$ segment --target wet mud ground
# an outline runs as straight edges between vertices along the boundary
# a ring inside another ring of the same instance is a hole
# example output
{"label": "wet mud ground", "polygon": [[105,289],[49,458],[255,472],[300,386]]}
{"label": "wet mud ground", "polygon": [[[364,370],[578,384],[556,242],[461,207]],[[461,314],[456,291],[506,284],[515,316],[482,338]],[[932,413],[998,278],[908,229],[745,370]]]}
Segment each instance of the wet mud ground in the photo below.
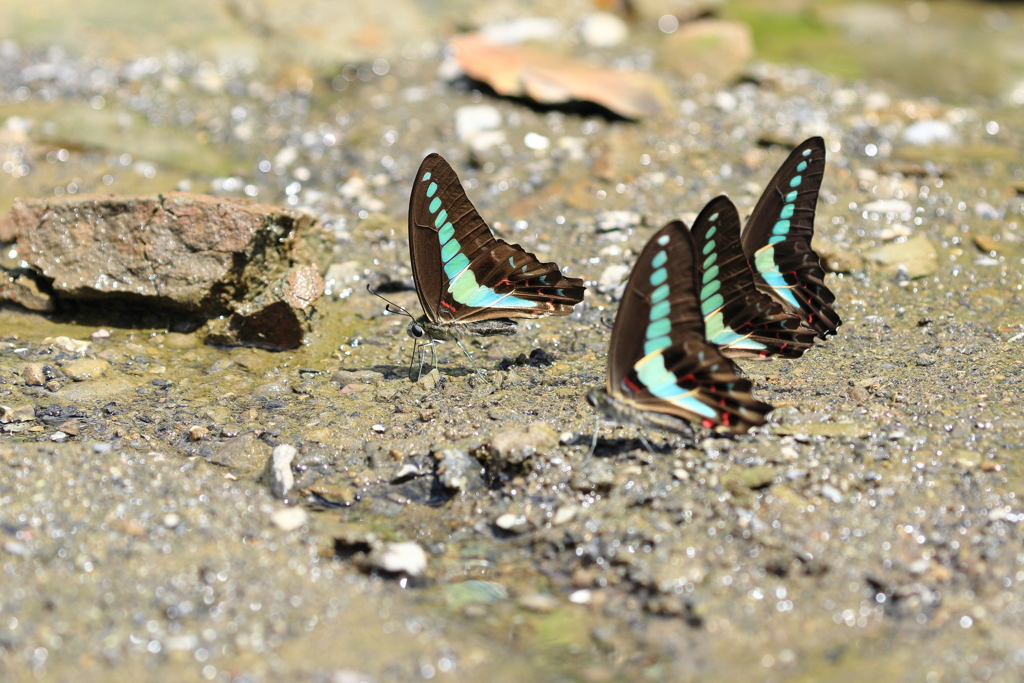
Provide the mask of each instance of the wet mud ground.
{"label": "wet mud ground", "polygon": [[[1022,266],[1020,110],[964,109],[890,95],[805,71],[761,65],[746,82],[710,93],[671,83],[679,110],[660,120],[630,123],[582,113],[545,112],[437,80],[438,56],[393,63],[386,77],[354,72],[305,94],[274,89],[241,70],[226,77],[223,94],[191,86],[186,64],[171,98],[161,71],[123,79],[97,103],[89,89],[2,104],[4,115],[36,120],[21,144],[34,172],[1,180],[4,198],[52,195],[55,183],[78,191],[157,192],[179,184],[305,208],[334,230],[339,242],[315,336],[298,352],[203,347],[185,323],[150,312],[74,308],[46,317],[9,307],[0,310],[0,403],[7,408],[0,449],[0,680],[375,680],[754,680],[1019,681],[1024,675],[1024,545],[1022,541]],[[603,379],[615,266],[628,265],[656,227],[724,191],[748,211],[793,142],[823,134],[831,150],[816,225],[844,326],[800,360],[741,364],[761,399],[777,405],[768,425],[736,439],[700,433],[695,443],[653,433],[649,453],[633,428],[601,425],[596,451],[588,456],[596,419],[582,397]],[[455,347],[441,347],[440,373],[409,381],[407,323],[363,290],[368,282],[414,312],[404,218],[410,180],[422,156],[433,149],[447,156],[495,231],[588,280],[588,296],[571,317],[521,324],[518,336],[470,343],[480,376]],[[124,135],[213,145],[231,176],[189,169],[190,153],[147,167],[96,145],[69,146],[38,111],[61,99],[137,118]],[[505,143],[473,152],[454,130],[455,110],[477,103],[498,109]],[[369,557],[381,543],[415,541],[427,552],[427,570],[419,578],[382,573]],[[278,443],[297,447],[295,500],[279,502],[269,492],[264,462]],[[941,119],[956,136],[942,146],[913,147],[900,136],[915,119]],[[304,524],[288,532],[274,515],[291,502],[309,511]],[[94,359],[93,379],[72,380],[70,363]],[[87,341],[98,328],[112,332],[84,349],[60,337]],[[527,148],[526,133],[545,136],[548,148]],[[28,384],[32,363],[43,373],[43,385]],[[879,246],[905,267],[883,264]]]}

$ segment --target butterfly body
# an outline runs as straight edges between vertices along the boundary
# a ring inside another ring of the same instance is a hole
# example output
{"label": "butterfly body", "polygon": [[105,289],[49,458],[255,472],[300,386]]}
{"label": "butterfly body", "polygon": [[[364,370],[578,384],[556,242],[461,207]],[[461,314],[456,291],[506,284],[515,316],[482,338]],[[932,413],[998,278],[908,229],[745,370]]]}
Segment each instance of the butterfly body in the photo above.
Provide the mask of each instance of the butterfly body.
{"label": "butterfly body", "polygon": [[518,245],[496,238],[468,198],[456,173],[439,154],[430,154],[422,162],[413,183],[408,222],[411,261],[416,291],[425,314],[408,327],[409,335],[428,344],[452,340],[461,345],[463,339],[474,336],[514,335],[518,329],[514,319],[568,315],[583,298],[585,289],[582,279],[565,276],[556,263],[545,263]]}
{"label": "butterfly body", "polygon": [[607,417],[620,421],[684,433],[690,422],[718,431],[741,433],[764,422],[764,417],[773,407],[753,398],[750,381],[738,377],[735,365],[705,339],[704,319],[698,299],[695,249],[691,233],[681,221],[673,221],[657,232],[643,249],[629,278],[616,318],[609,347],[606,387],[590,392],[587,399]]}
{"label": "butterfly body", "polygon": [[769,359],[773,357],[797,358],[812,346],[815,330],[806,327],[798,314],[787,311],[769,295],[758,289],[754,276],[741,246],[739,213],[730,199],[723,195],[711,200],[700,213],[691,228],[696,254],[696,263],[699,276],[698,295],[707,341],[718,346],[721,353],[728,358]]}
{"label": "butterfly body", "polygon": [[797,314],[822,339],[836,332],[842,321],[832,307],[836,297],[823,282],[825,274],[818,255],[811,246],[815,209],[825,166],[825,146],[822,137],[812,137],[796,147],[774,176],[749,217],[742,235],[742,249],[753,271],[757,288],[770,296],[788,312]]}
{"label": "butterfly body", "polygon": [[510,336],[517,334],[517,325],[515,321],[504,319],[497,319],[459,323],[455,322],[432,322],[424,315],[408,326],[407,332],[411,338],[420,339],[426,337],[435,341],[460,341],[475,336]]}
{"label": "butterfly body", "polygon": [[629,424],[646,429],[659,429],[679,434],[685,436],[692,436],[693,432],[689,422],[671,415],[641,410],[624,401],[612,397],[605,388],[594,388],[587,393],[586,401],[607,419],[620,424]]}

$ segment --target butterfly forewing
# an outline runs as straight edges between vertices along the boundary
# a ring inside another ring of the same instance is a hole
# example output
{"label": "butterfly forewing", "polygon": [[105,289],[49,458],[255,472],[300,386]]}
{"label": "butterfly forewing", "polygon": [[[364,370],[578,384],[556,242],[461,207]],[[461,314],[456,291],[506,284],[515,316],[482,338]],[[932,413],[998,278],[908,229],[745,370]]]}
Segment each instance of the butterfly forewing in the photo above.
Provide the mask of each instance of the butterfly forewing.
{"label": "butterfly forewing", "polygon": [[738,212],[732,201],[723,195],[715,198],[698,215],[691,230],[694,241],[698,274],[698,294],[707,340],[718,346],[722,354],[731,358],[799,357],[813,345],[814,331],[803,326],[799,316],[785,311],[773,298],[757,289],[753,274],[740,244],[740,221]]}
{"label": "butterfly forewing", "polygon": [[743,250],[755,274],[757,286],[781,303],[786,310],[799,314],[807,326],[813,328],[821,338],[834,334],[841,321],[831,306],[836,298],[824,283],[824,275],[819,256],[811,247],[815,209],[825,166],[825,146],[822,137],[813,137],[797,146],[772,179],[747,222],[742,238]]}
{"label": "butterfly forewing", "polygon": [[409,237],[413,274],[422,307],[431,322],[470,322],[498,318],[533,318],[548,315],[567,315],[583,297],[584,288],[582,279],[565,277],[555,263],[543,263],[521,247],[496,238],[467,197],[455,172],[439,154],[430,154],[423,160],[413,184],[409,213]]}
{"label": "butterfly forewing", "polygon": [[646,410],[674,415],[707,427],[728,431],[742,432],[754,425],[761,424],[772,407],[753,399],[750,381],[738,378],[732,363],[705,341],[703,319],[697,297],[694,249],[690,232],[682,222],[674,221],[657,232],[643,250],[630,276],[614,325],[609,351],[607,392],[616,399]]}

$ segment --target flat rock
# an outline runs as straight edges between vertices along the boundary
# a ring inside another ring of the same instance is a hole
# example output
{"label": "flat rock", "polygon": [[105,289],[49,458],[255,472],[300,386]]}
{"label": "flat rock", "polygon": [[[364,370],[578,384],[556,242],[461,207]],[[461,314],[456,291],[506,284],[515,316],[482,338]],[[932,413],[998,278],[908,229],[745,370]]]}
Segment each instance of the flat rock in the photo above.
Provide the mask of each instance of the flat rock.
{"label": "flat rock", "polygon": [[673,69],[683,77],[690,79],[702,74],[706,84],[712,86],[727,83],[737,78],[754,53],[752,34],[748,25],[738,22],[706,19],[691,22],[683,25],[674,33],[666,37],[661,52],[661,60],[664,65]]}
{"label": "flat rock", "polygon": [[953,128],[949,123],[938,120],[923,120],[914,122],[905,128],[902,134],[903,141],[916,146],[927,146],[957,143],[957,137]]}
{"label": "flat rock", "polygon": [[238,436],[224,443],[209,459],[210,463],[230,468],[241,476],[255,476],[264,470],[272,451],[271,447],[262,441],[252,433],[246,433]]}
{"label": "flat rock", "polygon": [[515,465],[538,453],[547,453],[558,447],[558,432],[545,422],[532,422],[526,429],[520,428],[507,430],[498,433],[493,436],[489,445],[489,451],[492,459],[504,465]]}
{"label": "flat rock", "polygon": [[107,361],[100,359],[83,358],[71,362],[62,367],[63,372],[74,381],[83,381],[92,379],[96,379],[103,375],[110,366]]}
{"label": "flat rock", "polygon": [[97,380],[77,382],[67,385],[54,396],[65,402],[83,403],[88,402],[103,402],[122,397],[133,390],[133,383],[121,378],[110,378]]}
{"label": "flat rock", "polygon": [[938,269],[938,258],[936,250],[929,239],[924,234],[918,234],[911,237],[906,242],[890,244],[870,250],[863,255],[864,259],[878,265],[883,273],[894,275],[901,272],[905,272],[906,276],[912,279],[932,275]]}

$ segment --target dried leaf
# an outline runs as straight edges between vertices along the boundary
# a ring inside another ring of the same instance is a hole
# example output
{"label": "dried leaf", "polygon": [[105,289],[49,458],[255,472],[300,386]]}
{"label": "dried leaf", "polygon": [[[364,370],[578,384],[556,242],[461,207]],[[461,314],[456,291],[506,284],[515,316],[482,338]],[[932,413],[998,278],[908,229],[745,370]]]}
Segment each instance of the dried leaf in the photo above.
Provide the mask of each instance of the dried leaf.
{"label": "dried leaf", "polygon": [[544,104],[559,104],[575,100],[592,102],[624,117],[633,119],[657,114],[670,105],[670,97],[666,86],[654,76],[639,72],[619,72],[592,67],[583,62],[560,56],[534,47],[496,44],[478,33],[465,33],[450,39],[460,66],[469,77],[488,84],[500,95],[527,97]]}

